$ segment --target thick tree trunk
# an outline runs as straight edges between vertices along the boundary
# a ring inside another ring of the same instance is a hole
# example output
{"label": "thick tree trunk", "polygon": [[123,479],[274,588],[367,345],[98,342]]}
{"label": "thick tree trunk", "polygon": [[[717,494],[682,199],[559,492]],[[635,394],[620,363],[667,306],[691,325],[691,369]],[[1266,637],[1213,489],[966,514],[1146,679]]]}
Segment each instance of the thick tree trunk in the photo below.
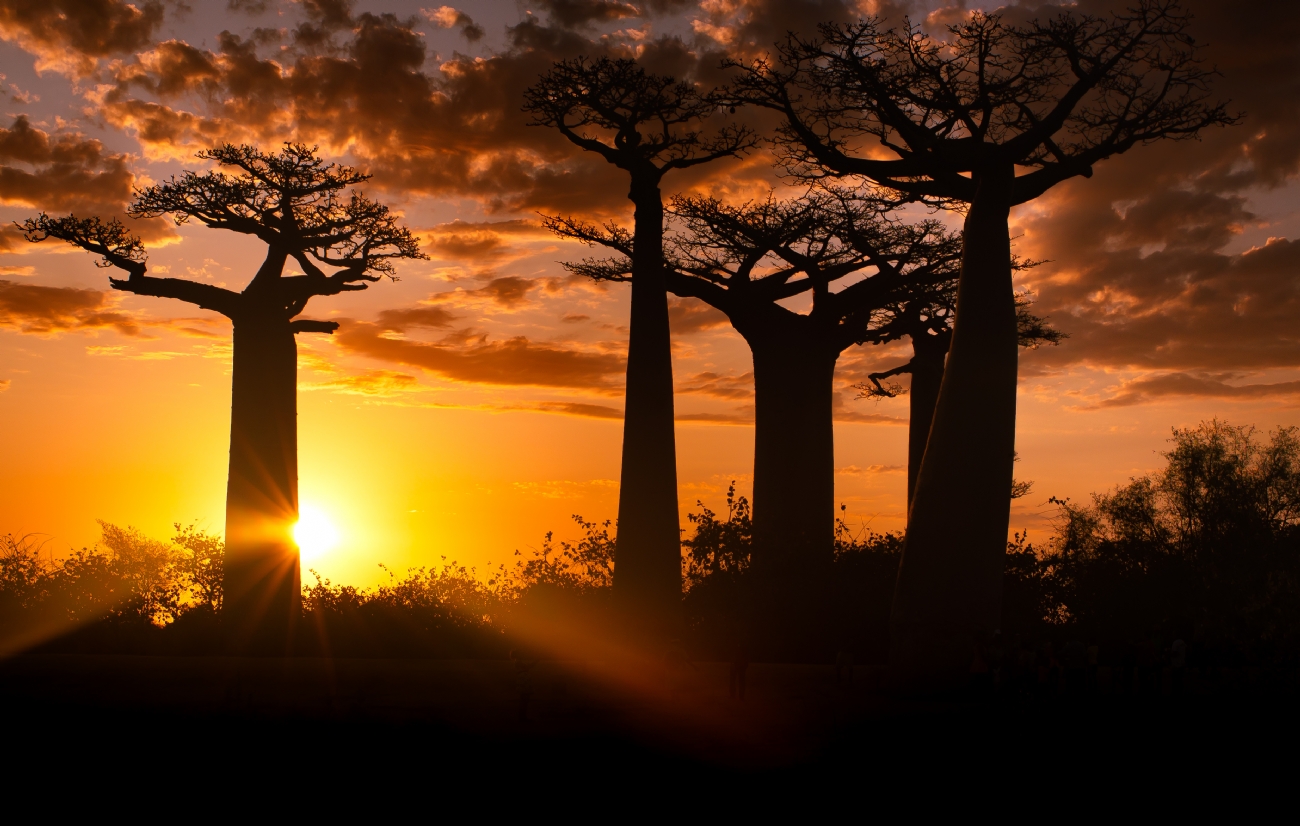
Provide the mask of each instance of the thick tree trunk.
{"label": "thick tree trunk", "polygon": [[909,397],[910,401],[907,495],[907,504],[910,509],[942,382],[949,340],[948,336],[924,336],[912,336],[913,352]]}
{"label": "thick tree trunk", "polygon": [[818,606],[824,601],[818,597],[833,556],[835,503],[834,494],[833,379],[838,350],[800,323],[783,335],[769,330],[747,335],[753,354],[755,385],[755,440],[753,498],[753,561],[755,642],[777,656],[812,655],[826,628]]}
{"label": "thick tree trunk", "polygon": [[285,653],[301,608],[299,553],[291,533],[298,517],[296,390],[296,345],[287,319],[255,317],[236,320],[234,330],[230,460],[227,498],[223,622],[231,645],[237,650],[265,653]]}
{"label": "thick tree trunk", "polygon": [[891,670],[901,689],[943,690],[959,683],[967,676],[976,645],[998,627],[1014,448],[1018,346],[1008,228],[1012,166],[979,172],[976,193],[965,222],[965,239],[953,338],[929,436],[909,514],[906,542],[891,612]]}
{"label": "thick tree trunk", "polygon": [[623,616],[638,630],[659,635],[675,633],[681,620],[681,555],[676,476],[673,384],[666,286],[662,257],[663,209],[658,185],[634,183],[630,196],[636,206],[631,285],[632,289],[624,425],[613,595]]}

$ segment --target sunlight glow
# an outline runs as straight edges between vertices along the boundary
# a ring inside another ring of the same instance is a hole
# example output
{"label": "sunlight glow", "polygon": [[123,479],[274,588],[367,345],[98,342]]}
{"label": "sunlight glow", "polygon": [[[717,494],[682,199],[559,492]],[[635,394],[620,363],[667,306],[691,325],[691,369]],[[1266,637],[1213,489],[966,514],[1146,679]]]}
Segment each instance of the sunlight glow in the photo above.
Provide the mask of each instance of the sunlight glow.
{"label": "sunlight glow", "polygon": [[340,539],[340,534],[327,514],[319,508],[305,504],[300,507],[300,518],[294,528],[294,538],[299,547],[301,557],[303,561],[309,561],[325,555],[337,545]]}

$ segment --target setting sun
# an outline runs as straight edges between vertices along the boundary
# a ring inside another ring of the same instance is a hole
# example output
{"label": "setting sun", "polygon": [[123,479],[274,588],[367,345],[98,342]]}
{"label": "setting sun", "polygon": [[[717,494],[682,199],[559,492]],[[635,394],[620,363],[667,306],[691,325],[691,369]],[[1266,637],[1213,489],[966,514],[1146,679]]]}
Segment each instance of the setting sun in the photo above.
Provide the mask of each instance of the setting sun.
{"label": "setting sun", "polygon": [[326,554],[338,544],[340,537],[338,530],[325,512],[311,505],[303,505],[300,509],[300,518],[294,528],[294,538],[299,547],[302,558],[306,560],[317,558]]}

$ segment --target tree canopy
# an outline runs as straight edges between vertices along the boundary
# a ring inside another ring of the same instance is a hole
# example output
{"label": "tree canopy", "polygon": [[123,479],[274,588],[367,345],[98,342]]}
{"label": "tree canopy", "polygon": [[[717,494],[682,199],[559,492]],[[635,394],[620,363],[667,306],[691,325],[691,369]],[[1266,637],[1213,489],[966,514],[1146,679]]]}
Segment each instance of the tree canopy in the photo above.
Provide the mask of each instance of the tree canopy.
{"label": "tree canopy", "polygon": [[[401,258],[425,258],[413,236],[386,207],[349,188],[368,180],[369,176],[318,157],[315,148],[289,143],[276,155],[248,146],[225,145],[197,153],[197,157],[237,170],[233,175],[218,169],[200,173],[191,171],[140,191],[127,213],[133,217],[171,216],[179,226],[193,220],[209,227],[253,235],[268,245],[268,260],[242,293],[185,279],[147,277],[147,254],[143,245],[118,219],[38,216],[20,224],[30,242],[58,238],[102,257],[97,266],[120,268],[129,274],[127,279],[109,279],[112,288],[143,295],[181,299],[236,319],[268,304],[287,321],[302,312],[311,297],[365,289],[383,276],[395,277],[392,261]],[[300,331],[333,331],[334,322],[294,322]],[[283,277],[284,258],[293,257],[305,271],[303,275]],[[339,268],[328,276],[318,265]]]}
{"label": "tree canopy", "polygon": [[[1015,25],[999,15],[978,12],[948,30],[946,39],[929,36],[911,23],[886,30],[877,19],[820,26],[820,37],[805,39],[791,34],[774,56],[747,64],[733,91],[737,100],[777,110],[786,117],[776,141],[788,170],[800,177],[860,175],[917,199],[971,202],[976,184],[970,173],[991,165],[1014,165],[1027,171],[1014,180],[1011,203],[1026,203],[1067,178],[1091,175],[1095,163],[1152,140],[1193,138],[1202,128],[1236,122],[1223,103],[1212,101],[1209,84],[1216,71],[1204,65],[1189,29],[1190,16],[1177,0],[1140,0],[1129,10],[1104,18],[1068,10],[1045,19]],[[875,142],[893,157],[877,158],[867,145]]]}
{"label": "tree canopy", "polygon": [[741,153],[756,143],[755,135],[746,127],[728,124],[706,133],[701,124],[728,104],[720,90],[699,90],[692,84],[666,76],[649,74],[633,60],[580,57],[557,62],[525,95],[524,110],[532,115],[532,124],[556,128],[575,145],[598,154],[612,164],[635,174],[650,174],[656,181],[672,169],[683,169]]}

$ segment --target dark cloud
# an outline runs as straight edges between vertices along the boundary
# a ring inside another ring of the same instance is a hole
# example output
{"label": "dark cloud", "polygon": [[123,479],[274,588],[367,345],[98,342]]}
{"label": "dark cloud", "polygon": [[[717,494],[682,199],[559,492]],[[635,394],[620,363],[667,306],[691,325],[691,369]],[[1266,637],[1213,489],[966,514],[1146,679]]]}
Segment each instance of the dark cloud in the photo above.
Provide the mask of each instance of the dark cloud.
{"label": "dark cloud", "polygon": [[1230,384],[1218,377],[1183,373],[1172,373],[1157,376],[1145,377],[1124,383],[1112,397],[1100,401],[1095,407],[1122,407],[1140,404],[1160,398],[1177,397],[1191,397],[1233,399],[1255,399],[1271,397],[1292,397],[1300,395],[1300,381],[1292,381],[1263,384]]}
{"label": "dark cloud", "polygon": [[581,27],[597,23],[603,23],[640,16],[641,12],[636,6],[616,0],[536,0],[537,6],[545,10],[551,22],[567,28]]}
{"label": "dark cloud", "polygon": [[468,222],[456,220],[435,227],[422,233],[426,248],[437,257],[445,260],[474,261],[492,261],[507,255],[510,250],[510,237],[515,236],[553,238],[536,222],[517,220],[489,222]]}
{"label": "dark cloud", "polygon": [[482,26],[476,24],[470,16],[464,12],[445,5],[435,9],[422,9],[422,14],[432,23],[440,28],[449,28],[456,27],[460,29],[462,34],[470,43],[474,43],[482,39],[486,33]]}
{"label": "dark cloud", "polygon": [[538,285],[534,280],[513,276],[505,276],[492,279],[481,288],[469,289],[458,288],[452,291],[431,295],[429,300],[435,302],[444,302],[460,305],[487,303],[493,304],[509,309],[514,309],[528,303],[528,293]]}
{"label": "dark cloud", "polygon": [[0,6],[0,39],[16,42],[24,49],[37,57],[37,68],[42,71],[53,70],[80,76],[91,74],[98,58],[131,53],[148,46],[163,20],[163,4],[154,0],[132,3],[115,0],[5,0]]}
{"label": "dark cloud", "polygon": [[[1269,235],[1249,199],[1294,181],[1300,162],[1300,5],[1273,0],[1252,4],[1249,10],[1207,0],[1191,0],[1195,35],[1207,44],[1205,58],[1222,72],[1213,89],[1245,115],[1240,126],[1208,131],[1199,141],[1165,142],[1139,147],[1099,165],[1092,179],[1068,181],[1016,217],[1023,234],[1017,251],[1050,262],[1024,275],[1039,296],[1036,309],[1072,337],[1057,348],[1044,348],[1024,357],[1029,370],[1075,363],[1172,371],[1189,378],[1156,379],[1149,392],[1121,395],[1115,403],[1134,403],[1175,386],[1190,387],[1189,377],[1208,371],[1300,366],[1300,337],[1292,322],[1300,308],[1300,245],[1277,237],[1241,253],[1241,234]],[[1105,3],[1083,3],[1085,9],[1103,10]]]}
{"label": "dark cloud", "polygon": [[[113,82],[99,92],[107,121],[136,134],[151,157],[178,158],[219,140],[272,142],[293,138],[354,154],[382,186],[407,194],[454,194],[478,199],[492,211],[523,210],[598,215],[627,212],[626,175],[594,155],[577,150],[555,130],[531,127],[521,108],[524,93],[557,59],[603,55],[635,56],[652,71],[690,75],[701,65],[715,66],[719,54],[694,52],[676,38],[623,35],[589,38],[566,27],[530,17],[508,29],[505,49],[482,58],[455,54],[433,66],[415,19],[386,14],[352,14],[345,4],[331,16],[321,13],[308,22],[325,30],[346,16],[347,24],[320,36],[321,44],[307,44],[299,34],[261,56],[259,42],[223,31],[213,48],[200,48],[176,41],[163,43],[114,68]],[[675,182],[696,184],[723,171],[711,164]],[[446,6],[429,12],[430,20],[451,19],[456,10]]]}
{"label": "dark cloud", "polygon": [[270,5],[270,0],[228,0],[227,7],[230,11],[245,13],[254,16],[262,14],[266,12]]}
{"label": "dark cloud", "polygon": [[1028,364],[1047,365],[1082,362],[1098,366],[1191,370],[1221,370],[1300,366],[1300,333],[1294,324],[1300,305],[1300,243],[1275,238],[1263,247],[1237,255],[1182,248],[1169,248],[1143,256],[1138,248],[1116,252],[1092,251],[1071,281],[1042,284],[1038,309],[1048,310],[1056,326],[1072,337],[1057,348],[1044,348],[1024,357]]}
{"label": "dark cloud", "polygon": [[[56,213],[75,213],[83,215],[121,216],[132,197],[136,178],[130,168],[127,156],[105,153],[100,142],[77,134],[63,134],[55,136],[32,126],[27,117],[19,115],[9,128],[0,127],[0,203]],[[174,234],[163,219],[130,221],[130,228],[148,241]],[[20,234],[9,227],[0,233],[0,251],[15,251],[23,248]]]}
{"label": "dark cloud", "polygon": [[141,332],[139,323],[129,315],[116,311],[108,293],[90,289],[60,288],[26,284],[0,279],[0,327],[12,328],[24,333],[54,335],[59,332],[113,329],[125,335],[136,336]]}
{"label": "dark cloud", "polygon": [[817,25],[828,22],[845,23],[860,19],[862,15],[857,4],[848,0],[737,0],[733,2],[701,4],[701,12],[693,17],[692,26],[702,46],[707,44],[722,52],[750,57],[770,52],[774,44],[785,39],[788,33],[792,32],[806,36],[815,35]]}
{"label": "dark cloud", "polygon": [[578,350],[552,344],[533,342],[522,336],[497,342],[489,341],[486,334],[470,330],[455,331],[437,342],[416,341],[385,336],[383,326],[364,322],[348,321],[336,335],[339,346],[346,352],[387,362],[425,369],[456,381],[497,385],[517,385],[578,388],[610,393],[619,392],[626,359],[619,354]]}
{"label": "dark cloud", "polygon": [[386,310],[379,313],[379,323],[385,330],[402,331],[411,328],[450,328],[452,321],[460,317],[443,308],[435,306],[423,306],[414,308]]}
{"label": "dark cloud", "polygon": [[[136,133],[151,155],[175,158],[218,140],[273,142],[291,137],[355,153],[381,184],[410,193],[454,192],[484,199],[494,209],[568,208],[580,203],[590,211],[622,201],[625,182],[601,161],[582,157],[554,130],[530,129],[520,108],[524,91],[556,59],[608,48],[529,19],[510,30],[511,44],[505,52],[483,59],[455,55],[430,72],[426,68],[427,50],[414,20],[369,13],[347,18],[346,35],[333,50],[307,49],[298,44],[261,58],[255,42],[224,32],[213,49],[201,49],[174,40],[161,44],[116,69],[112,86],[102,93],[105,116],[115,125]],[[321,27],[333,26],[344,9],[318,15]]]}

